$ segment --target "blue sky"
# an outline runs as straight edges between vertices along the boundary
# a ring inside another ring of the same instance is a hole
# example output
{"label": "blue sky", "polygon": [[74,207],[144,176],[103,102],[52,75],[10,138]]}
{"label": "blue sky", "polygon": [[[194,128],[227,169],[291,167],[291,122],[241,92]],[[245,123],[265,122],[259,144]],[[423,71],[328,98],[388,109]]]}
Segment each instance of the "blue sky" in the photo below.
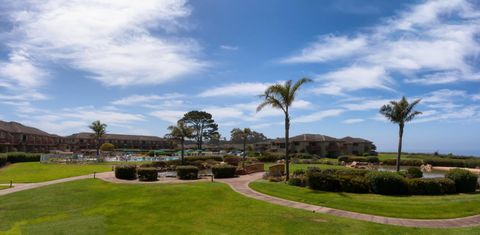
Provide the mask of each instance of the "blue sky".
{"label": "blue sky", "polygon": [[89,130],[86,125],[97,119],[107,123],[109,132],[164,136],[167,127],[188,111],[196,109],[211,112],[218,123],[223,137],[234,127],[249,127],[272,138],[283,136],[282,113],[269,109],[256,113],[255,108],[261,101],[256,97],[270,84],[303,77],[313,78],[315,82],[305,86],[293,106],[291,134],[320,133],[335,137],[354,136],[372,139],[383,152],[396,150],[398,128],[378,115],[380,105],[404,95],[411,99],[422,98],[422,104],[417,108],[425,113],[406,128],[404,147],[406,151],[455,153],[480,155],[480,65],[480,4],[479,0],[411,1],[220,1],[145,0],[141,1],[70,1],[48,0],[43,1],[1,1],[0,13],[0,119],[18,121],[60,135]]}

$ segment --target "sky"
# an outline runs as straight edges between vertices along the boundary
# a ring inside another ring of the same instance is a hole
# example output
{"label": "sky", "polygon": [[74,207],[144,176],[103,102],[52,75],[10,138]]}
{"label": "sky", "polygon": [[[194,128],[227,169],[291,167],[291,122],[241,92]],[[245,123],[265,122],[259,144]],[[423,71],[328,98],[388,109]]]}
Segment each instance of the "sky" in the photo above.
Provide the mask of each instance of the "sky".
{"label": "sky", "polygon": [[315,80],[300,89],[291,111],[291,136],[306,133],[322,134],[339,138],[346,136],[362,137],[373,141],[380,151],[395,151],[398,139],[398,127],[384,119],[378,111],[382,105],[405,96],[410,100],[423,99],[416,109],[424,113],[406,126],[404,140],[404,150],[410,152],[432,152],[480,155],[480,4],[480,0],[396,1],[369,1],[337,0],[333,1],[217,0],[188,1],[180,0],[145,0],[139,1],[75,0],[13,1],[0,0],[0,120],[20,122],[54,134],[65,135],[88,130],[88,124],[97,119],[108,124],[107,132],[164,136],[168,127],[190,110],[203,110],[211,113],[218,124],[222,135],[228,138],[231,129],[249,127],[271,138],[281,137],[284,133],[282,112],[269,108],[257,113],[256,108],[261,101],[258,97],[268,85],[307,77]]}

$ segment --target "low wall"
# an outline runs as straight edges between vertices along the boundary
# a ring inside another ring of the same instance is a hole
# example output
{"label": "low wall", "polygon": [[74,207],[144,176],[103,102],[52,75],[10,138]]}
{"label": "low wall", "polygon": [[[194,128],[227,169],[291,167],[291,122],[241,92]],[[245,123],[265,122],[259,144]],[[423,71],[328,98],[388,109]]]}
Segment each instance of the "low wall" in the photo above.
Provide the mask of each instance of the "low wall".
{"label": "low wall", "polygon": [[254,164],[253,164],[245,166],[245,170],[246,174],[249,174],[259,172],[263,172],[264,170],[264,164],[262,163],[256,163]]}

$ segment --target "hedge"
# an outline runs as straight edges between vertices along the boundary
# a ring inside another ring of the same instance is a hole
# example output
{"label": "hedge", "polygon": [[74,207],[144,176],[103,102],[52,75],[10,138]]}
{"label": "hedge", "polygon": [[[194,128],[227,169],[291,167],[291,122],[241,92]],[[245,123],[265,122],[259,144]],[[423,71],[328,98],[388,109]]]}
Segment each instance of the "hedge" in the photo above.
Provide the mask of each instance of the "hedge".
{"label": "hedge", "polygon": [[289,177],[288,183],[289,185],[303,187],[305,186],[305,182],[304,178],[296,177],[291,177],[290,179]]}
{"label": "hedge", "polygon": [[7,156],[7,162],[13,163],[22,162],[39,162],[40,160],[40,154],[34,153],[15,152],[10,152],[5,154],[6,158]]}
{"label": "hedge", "polygon": [[138,179],[141,181],[157,181],[158,176],[158,172],[156,168],[148,168],[142,167],[137,169]]}
{"label": "hedge", "polygon": [[476,189],[478,184],[478,176],[473,173],[467,170],[461,169],[453,169],[449,171],[445,174],[445,178],[451,179],[455,182],[456,190],[460,193],[464,193],[475,192]]}
{"label": "hedge", "polygon": [[364,179],[364,175],[368,172],[367,170],[347,169],[329,169],[321,170],[317,168],[309,168],[306,179],[307,183],[310,188],[315,190],[332,191],[339,191],[359,193],[368,193],[369,189]]}
{"label": "hedge", "polygon": [[177,166],[176,169],[177,177],[180,179],[197,179],[198,177],[198,171],[199,171],[198,167],[189,165],[185,165],[187,166]]}
{"label": "hedge", "polygon": [[230,165],[237,166],[238,166],[241,161],[242,161],[242,157],[231,155],[226,155],[228,156],[224,156],[224,162],[225,162]]}
{"label": "hedge", "polygon": [[409,178],[421,178],[423,177],[423,173],[419,168],[413,167],[411,167],[407,169],[406,173],[406,177]]}
{"label": "hedge", "polygon": [[[400,165],[405,166],[421,166],[423,163],[423,161],[419,159],[401,159],[400,164]],[[385,159],[380,162],[385,165],[396,165],[396,159]]]}
{"label": "hedge", "polygon": [[1,167],[5,165],[6,165],[7,161],[7,156],[1,155],[0,155],[0,167]]}
{"label": "hedge", "polygon": [[284,159],[284,155],[282,154],[274,154],[266,152],[256,158],[261,162],[274,162],[278,160]]}
{"label": "hedge", "polygon": [[379,171],[372,171],[366,174],[366,181],[369,186],[370,190],[374,193],[388,195],[408,194],[408,188],[406,180],[398,174],[393,172]]}
{"label": "hedge", "polygon": [[116,166],[115,167],[115,177],[119,179],[129,180],[133,180],[137,178],[137,176],[136,165],[118,165]]}
{"label": "hedge", "polygon": [[410,179],[406,182],[408,182],[409,193],[417,195],[436,195],[451,194],[456,193],[456,189],[455,182],[450,179],[440,178],[427,179],[421,178],[415,179]]}
{"label": "hedge", "polygon": [[458,167],[474,168],[479,167],[480,167],[480,159],[468,159],[448,158],[443,158],[437,157],[439,158],[429,158],[424,160],[425,163],[434,166]]}
{"label": "hedge", "polygon": [[192,162],[200,160],[203,161],[212,160],[219,161],[219,162],[223,161],[223,160],[222,156],[189,156],[184,158],[186,162]]}
{"label": "hedge", "polygon": [[220,165],[216,165],[212,167],[212,174],[213,174],[215,178],[231,178],[235,176],[236,168],[235,166],[224,164]]}

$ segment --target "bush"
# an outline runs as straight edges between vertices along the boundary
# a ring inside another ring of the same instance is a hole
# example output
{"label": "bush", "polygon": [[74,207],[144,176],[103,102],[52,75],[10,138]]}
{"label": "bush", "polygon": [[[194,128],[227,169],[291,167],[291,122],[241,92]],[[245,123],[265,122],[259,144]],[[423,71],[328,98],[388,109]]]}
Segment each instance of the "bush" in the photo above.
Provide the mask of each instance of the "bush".
{"label": "bush", "polygon": [[341,191],[355,193],[367,193],[369,192],[369,188],[366,182],[364,177],[361,177],[349,175],[338,175],[338,178],[340,186]]}
{"label": "bush", "polygon": [[444,158],[436,157],[438,158],[433,158],[425,159],[424,162],[433,166],[438,166],[457,167],[465,167],[465,161],[460,159],[454,159]]}
{"label": "bush", "polygon": [[231,155],[228,155],[224,157],[224,162],[225,162],[230,165],[237,166],[238,166],[240,162],[241,164],[242,158],[242,157],[235,156]]}
{"label": "bush", "polygon": [[7,161],[8,162],[12,163],[23,162],[39,162],[40,160],[40,154],[32,153],[16,152],[8,152],[10,153],[6,153]]}
{"label": "bush", "polygon": [[405,178],[393,172],[379,171],[373,171],[366,174],[366,180],[372,192],[379,194],[389,195],[406,194],[408,193],[408,187]]}
{"label": "bush", "polygon": [[338,161],[340,162],[344,161],[342,162],[354,162],[352,161],[361,162],[368,162],[367,157],[350,156],[342,156],[338,158]]}
{"label": "bush", "polygon": [[452,194],[456,192],[455,182],[449,179],[442,178],[434,179],[422,179],[416,178],[418,179],[410,179],[407,181],[409,190],[411,194],[420,195],[435,195]]}
{"label": "bush", "polygon": [[314,190],[333,191],[340,191],[340,183],[338,179],[334,173],[336,171],[333,169],[328,169],[324,170],[309,170],[307,173],[307,180],[309,188],[310,188]]}
{"label": "bush", "polygon": [[137,178],[136,165],[117,165],[115,168],[115,177],[119,179],[129,180],[133,180]]}
{"label": "bush", "polygon": [[266,152],[265,151],[262,155],[257,157],[257,159],[261,162],[276,162],[278,160],[284,159],[284,158],[283,154],[277,154]]}
{"label": "bush", "polygon": [[366,159],[367,162],[372,163],[378,163],[380,162],[378,157],[374,156],[368,156]]}
{"label": "bush", "polygon": [[0,167],[1,167],[5,165],[6,165],[7,161],[7,156],[1,155],[0,155]]}
{"label": "bush", "polygon": [[453,169],[451,170],[450,170],[446,173],[445,178],[451,179],[455,182],[456,190],[460,193],[464,193],[475,192],[478,182],[478,176],[473,173],[469,171],[461,169]]}
{"label": "bush", "polygon": [[299,177],[291,177],[293,178],[289,178],[288,183],[289,185],[303,187],[305,186],[305,182],[303,178]]}
{"label": "bush", "polygon": [[408,178],[421,178],[423,177],[423,173],[419,168],[413,167],[411,167],[407,169],[406,176]]}
{"label": "bush", "polygon": [[[419,159],[401,159],[400,164],[400,165],[405,166],[419,166],[423,164],[423,161]],[[385,159],[380,162],[385,165],[396,165],[396,159]]]}
{"label": "bush", "polygon": [[138,168],[137,172],[139,180],[142,181],[156,181],[158,177],[158,173],[156,168],[147,168],[141,167],[143,168]]}
{"label": "bush", "polygon": [[365,181],[365,175],[369,170],[349,169],[329,169],[321,170],[318,168],[310,168],[307,172],[306,182],[311,189],[329,191],[339,191],[359,193],[365,193],[369,192],[369,188]]}
{"label": "bush", "polygon": [[104,143],[100,146],[100,150],[103,151],[110,151],[108,152],[114,151],[115,147],[113,144],[106,142],[108,143]]}
{"label": "bush", "polygon": [[185,157],[185,162],[190,163],[188,162],[202,161],[212,160],[219,161],[219,162],[223,161],[223,158],[220,156],[187,156],[189,157]]}
{"label": "bush", "polygon": [[236,168],[237,167],[230,165],[224,164],[222,165],[216,165],[212,167],[212,174],[213,174],[215,178],[231,178],[235,176]]}
{"label": "bush", "polygon": [[168,166],[167,162],[163,161],[154,161],[156,162],[146,163],[142,164],[141,167],[148,168],[164,168]]}
{"label": "bush", "polygon": [[187,166],[178,166],[176,167],[177,177],[180,179],[197,179],[198,177],[198,171],[199,171],[198,167],[189,165],[185,165]]}

